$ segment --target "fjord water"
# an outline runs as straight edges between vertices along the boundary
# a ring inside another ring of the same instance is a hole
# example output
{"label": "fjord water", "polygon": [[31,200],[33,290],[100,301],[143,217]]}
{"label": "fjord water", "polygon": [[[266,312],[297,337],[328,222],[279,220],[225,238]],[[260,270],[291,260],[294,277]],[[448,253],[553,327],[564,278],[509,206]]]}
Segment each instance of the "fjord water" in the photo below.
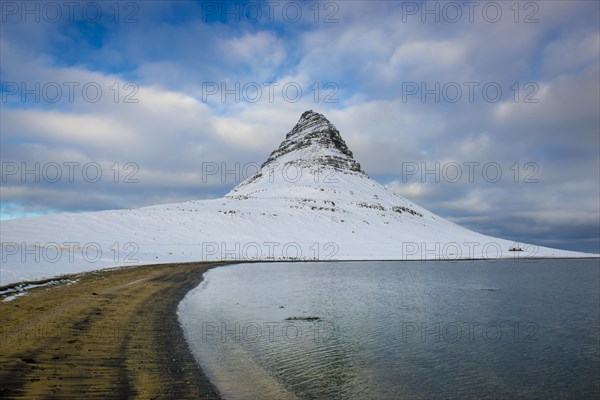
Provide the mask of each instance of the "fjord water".
{"label": "fjord water", "polygon": [[312,399],[491,398],[598,398],[600,391],[600,267],[598,259],[583,260],[506,260],[484,261],[264,263],[227,266],[210,270],[201,285],[190,292],[180,304],[178,312],[187,339],[195,358],[226,399],[287,398]]}

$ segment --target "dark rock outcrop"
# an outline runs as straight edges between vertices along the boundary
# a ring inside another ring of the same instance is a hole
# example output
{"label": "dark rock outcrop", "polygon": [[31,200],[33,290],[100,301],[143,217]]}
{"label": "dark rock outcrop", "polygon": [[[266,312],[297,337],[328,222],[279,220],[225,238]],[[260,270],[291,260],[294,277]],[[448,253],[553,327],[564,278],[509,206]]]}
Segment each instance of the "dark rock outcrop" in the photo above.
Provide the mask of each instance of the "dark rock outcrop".
{"label": "dark rock outcrop", "polygon": [[[335,126],[321,114],[309,110],[303,113],[298,122],[277,149],[273,151],[261,168],[263,168],[280,161],[287,155],[292,156],[284,161],[289,164],[295,164],[301,167],[308,167],[315,168],[319,167],[330,168],[343,172],[353,172],[366,175],[359,164],[354,159],[352,154]],[[298,157],[294,158],[293,153],[298,152]]]}

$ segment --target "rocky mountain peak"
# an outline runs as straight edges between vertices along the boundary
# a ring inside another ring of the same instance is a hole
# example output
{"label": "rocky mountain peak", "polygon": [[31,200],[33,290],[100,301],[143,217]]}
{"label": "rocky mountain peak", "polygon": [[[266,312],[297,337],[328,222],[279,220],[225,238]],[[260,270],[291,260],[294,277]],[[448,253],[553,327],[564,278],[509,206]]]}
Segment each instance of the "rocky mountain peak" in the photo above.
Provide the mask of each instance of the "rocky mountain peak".
{"label": "rocky mountain peak", "polygon": [[277,149],[273,151],[262,167],[266,167],[275,163],[284,164],[295,164],[301,167],[319,167],[332,168],[344,172],[352,172],[366,175],[359,164],[355,161],[352,153],[347,146],[336,127],[323,115],[310,110],[304,112],[297,123],[290,132],[286,134],[286,138]]}

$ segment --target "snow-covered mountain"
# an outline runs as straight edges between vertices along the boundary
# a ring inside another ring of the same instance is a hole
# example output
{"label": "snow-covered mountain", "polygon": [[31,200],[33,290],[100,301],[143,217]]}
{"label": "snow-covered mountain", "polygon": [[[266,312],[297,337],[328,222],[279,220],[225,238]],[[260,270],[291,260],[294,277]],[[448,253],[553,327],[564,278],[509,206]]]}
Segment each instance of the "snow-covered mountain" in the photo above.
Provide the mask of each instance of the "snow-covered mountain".
{"label": "snow-covered mountain", "polygon": [[3,221],[0,228],[2,239],[2,261],[0,273],[0,285],[76,272],[123,265],[214,260],[283,259],[362,260],[373,259],[438,259],[558,257],[588,257],[588,254],[539,247],[486,236],[463,228],[391,192],[370,178],[356,161],[336,128],[321,114],[307,110],[277,149],[273,151],[258,173],[240,184],[223,198],[146,207],[140,209],[67,214]]}

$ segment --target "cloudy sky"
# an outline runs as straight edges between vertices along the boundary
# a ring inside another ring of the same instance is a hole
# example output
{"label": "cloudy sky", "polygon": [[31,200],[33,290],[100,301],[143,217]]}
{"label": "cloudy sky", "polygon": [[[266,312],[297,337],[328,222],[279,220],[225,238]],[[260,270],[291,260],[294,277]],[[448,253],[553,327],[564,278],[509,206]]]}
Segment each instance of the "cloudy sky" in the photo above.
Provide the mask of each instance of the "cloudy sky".
{"label": "cloudy sky", "polygon": [[2,162],[1,217],[7,219],[55,213],[125,208],[222,196],[254,170],[283,139],[305,109],[323,113],[337,126],[356,158],[371,177],[430,210],[481,233],[565,249],[600,252],[600,82],[600,3],[595,1],[447,2],[373,1],[273,2],[171,2],[149,1],[99,2],[1,2],[1,158]]}

